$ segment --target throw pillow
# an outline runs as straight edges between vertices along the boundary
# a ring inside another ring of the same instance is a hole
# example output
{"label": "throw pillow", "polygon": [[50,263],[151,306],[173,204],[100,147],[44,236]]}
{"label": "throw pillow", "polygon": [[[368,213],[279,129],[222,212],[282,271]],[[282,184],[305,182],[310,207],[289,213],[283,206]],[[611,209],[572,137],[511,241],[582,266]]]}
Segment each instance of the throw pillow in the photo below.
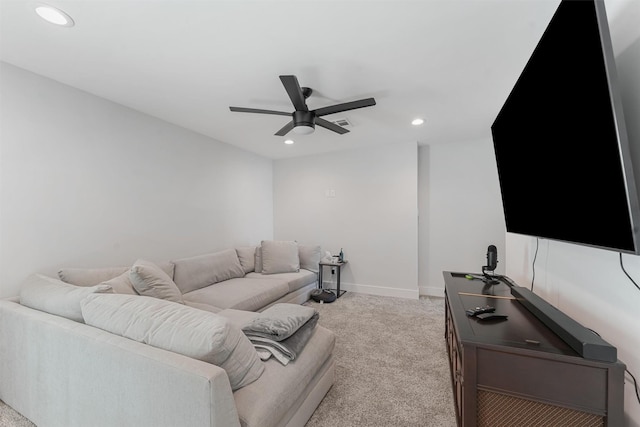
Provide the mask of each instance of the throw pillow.
{"label": "throw pillow", "polygon": [[133,264],[129,273],[129,277],[134,288],[139,294],[180,303],[183,303],[182,294],[172,279],[159,267],[155,263],[140,259]]}
{"label": "throw pillow", "polygon": [[81,308],[80,301],[90,294],[95,293],[103,293],[112,292],[111,286],[105,285],[96,285],[89,287],[79,286],[68,284],[54,278],[48,277],[41,274],[32,274],[22,283],[20,294],[20,304],[38,310],[70,319],[79,322],[84,323]]}
{"label": "throw pillow", "polygon": [[256,246],[249,246],[247,247],[242,247],[236,248],[237,256],[245,274],[252,272],[255,268],[255,260]]}
{"label": "throw pillow", "polygon": [[259,245],[256,249],[255,254],[255,262],[254,271],[258,273],[262,273],[263,268],[262,259],[262,250],[260,246]]}
{"label": "throw pillow", "polygon": [[130,279],[130,268],[123,273],[116,277],[106,281],[102,282],[103,285],[108,285],[112,288],[114,293],[123,294],[129,294],[136,295],[138,294],[133,285]]}
{"label": "throw pillow", "polygon": [[321,247],[318,245],[300,245],[299,243],[298,248],[300,263],[300,268],[308,270],[314,272],[318,272],[319,267],[319,263],[322,257]]}
{"label": "throw pillow", "polygon": [[291,272],[298,272],[300,268],[300,264],[298,250],[298,244],[294,241],[262,241],[261,247],[262,251],[262,274],[271,274]]}
{"label": "throw pillow", "polygon": [[142,296],[121,295],[113,294],[87,297],[82,302],[82,312],[85,317],[87,324],[130,339],[210,363],[223,368],[228,375],[232,390],[236,390],[249,384],[258,379],[264,371],[264,366],[251,342],[238,327],[229,322],[223,317],[213,313],[166,301]]}

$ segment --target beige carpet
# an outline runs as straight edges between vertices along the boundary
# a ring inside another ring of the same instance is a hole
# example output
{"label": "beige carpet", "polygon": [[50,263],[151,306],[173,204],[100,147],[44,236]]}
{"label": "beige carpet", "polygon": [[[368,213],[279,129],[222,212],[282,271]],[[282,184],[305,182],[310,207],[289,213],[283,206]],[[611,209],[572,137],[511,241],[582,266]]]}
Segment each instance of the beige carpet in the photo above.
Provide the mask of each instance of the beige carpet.
{"label": "beige carpet", "polygon": [[456,427],[454,407],[444,336],[444,299],[422,297],[420,301],[367,295],[347,292],[335,302],[329,304],[307,303],[317,308],[320,313],[319,323],[335,332],[337,336],[335,355],[337,362],[336,381],[308,423],[307,427],[392,426],[403,427]]}
{"label": "beige carpet", "polygon": [[36,426],[4,403],[5,402],[0,401],[0,426],[5,427],[31,427]]}
{"label": "beige carpet", "polygon": [[[335,332],[337,336],[335,355],[337,363],[336,382],[305,427],[336,427],[369,426],[408,427],[456,427],[454,406],[444,339],[444,299],[422,297],[420,301],[367,295],[348,292],[331,304],[307,303],[320,311],[319,323]],[[0,401],[0,427],[33,427],[34,425]]]}

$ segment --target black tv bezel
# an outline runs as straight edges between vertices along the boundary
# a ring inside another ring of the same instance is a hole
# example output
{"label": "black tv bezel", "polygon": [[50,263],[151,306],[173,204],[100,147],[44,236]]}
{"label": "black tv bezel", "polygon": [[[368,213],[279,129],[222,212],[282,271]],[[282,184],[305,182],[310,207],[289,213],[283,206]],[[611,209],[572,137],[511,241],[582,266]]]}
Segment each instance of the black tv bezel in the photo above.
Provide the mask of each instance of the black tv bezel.
{"label": "black tv bezel", "polygon": [[[601,249],[618,252],[640,255],[640,203],[637,191],[631,151],[624,116],[617,72],[604,0],[580,0],[580,2],[588,2],[593,4],[596,17],[603,62],[606,74],[606,79],[614,127],[616,132],[616,139],[620,160],[620,165],[624,184],[630,224],[629,233],[632,239],[634,248],[633,250],[569,240],[547,235],[528,234],[524,232],[510,230],[507,222],[507,232],[517,234]],[[504,104],[491,127],[493,136],[493,128],[505,106]],[[501,193],[504,208],[504,195],[502,189],[504,184],[500,183]],[[576,0],[561,0],[557,8],[566,2],[571,2]],[[499,180],[501,180],[500,171],[500,166],[498,163]],[[544,34],[535,48],[537,50]],[[522,76],[521,73],[512,92]],[[504,212],[506,220],[507,212]]]}

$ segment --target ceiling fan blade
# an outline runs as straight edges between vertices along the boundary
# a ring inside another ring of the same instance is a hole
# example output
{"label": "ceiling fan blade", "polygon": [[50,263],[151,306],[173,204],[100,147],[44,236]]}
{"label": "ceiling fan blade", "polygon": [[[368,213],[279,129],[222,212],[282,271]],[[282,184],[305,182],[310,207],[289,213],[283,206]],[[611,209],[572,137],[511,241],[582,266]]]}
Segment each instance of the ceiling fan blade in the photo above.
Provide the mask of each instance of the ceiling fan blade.
{"label": "ceiling fan blade", "polygon": [[283,136],[285,135],[294,128],[294,124],[293,120],[287,124],[277,132],[274,134],[277,136]]}
{"label": "ceiling fan blade", "polygon": [[304,95],[295,75],[281,75],[280,77],[281,81],[287,92],[297,112],[298,111],[309,111],[305,101]]}
{"label": "ceiling fan blade", "polygon": [[313,111],[316,116],[322,116],[335,113],[366,107],[376,105],[375,98],[368,98],[360,100],[349,102],[321,108],[317,109]]}
{"label": "ceiling fan blade", "polygon": [[338,125],[324,119],[317,117],[316,116],[315,123],[317,125],[340,134],[344,134],[349,132],[350,131]]}
{"label": "ceiling fan blade", "polygon": [[234,107],[229,107],[231,111],[236,112],[257,113],[267,114],[278,115],[291,116],[292,114],[293,113],[287,112],[283,112],[270,110],[256,109],[252,108]]}

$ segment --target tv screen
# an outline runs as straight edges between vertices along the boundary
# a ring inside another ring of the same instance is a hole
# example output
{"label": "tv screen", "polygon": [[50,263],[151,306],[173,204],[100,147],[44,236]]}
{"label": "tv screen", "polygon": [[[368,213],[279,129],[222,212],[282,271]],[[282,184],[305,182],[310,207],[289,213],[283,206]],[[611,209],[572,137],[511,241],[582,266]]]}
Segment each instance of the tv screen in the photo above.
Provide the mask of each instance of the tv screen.
{"label": "tv screen", "polygon": [[638,254],[638,220],[640,211],[617,83],[617,79],[605,9],[602,0],[571,1],[562,0],[491,127],[507,231],[515,233],[579,244],[622,252]]}

